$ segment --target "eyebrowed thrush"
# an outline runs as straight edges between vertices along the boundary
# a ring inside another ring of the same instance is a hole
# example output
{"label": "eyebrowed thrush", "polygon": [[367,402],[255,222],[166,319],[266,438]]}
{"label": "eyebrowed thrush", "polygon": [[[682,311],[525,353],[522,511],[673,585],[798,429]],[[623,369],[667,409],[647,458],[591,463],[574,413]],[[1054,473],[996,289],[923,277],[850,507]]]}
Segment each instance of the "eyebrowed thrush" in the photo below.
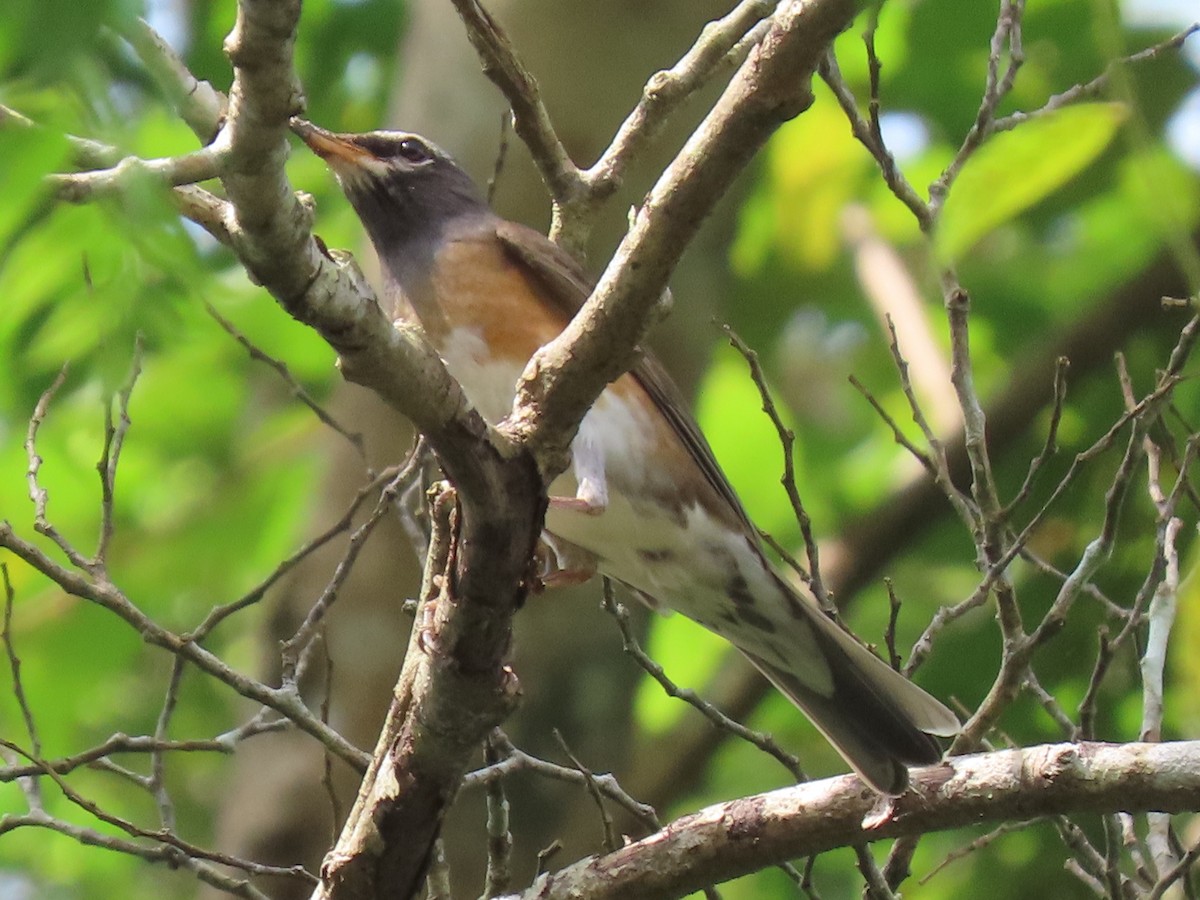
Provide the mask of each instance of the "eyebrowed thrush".
{"label": "eyebrowed thrush", "polygon": [[[956,734],[959,720],[945,706],[877,658],[824,614],[807,590],[790,585],[765,558],[756,531],[677,390],[653,358],[644,354],[632,370],[609,385],[583,420],[572,445],[572,465],[552,483],[544,528],[552,548],[593,559],[598,570],[656,603],[676,610],[732,643],[807,716],[869,785],[883,794],[899,795],[908,785],[908,766],[936,763],[943,753],[935,737]],[[419,135],[388,131],[338,135],[297,119],[292,129],[331,167],[378,252],[387,299],[411,309],[472,403],[489,421],[499,421],[511,411],[517,381],[534,352],[558,334],[590,293],[590,283],[575,261],[540,233],[496,216],[468,175],[446,153]]]}

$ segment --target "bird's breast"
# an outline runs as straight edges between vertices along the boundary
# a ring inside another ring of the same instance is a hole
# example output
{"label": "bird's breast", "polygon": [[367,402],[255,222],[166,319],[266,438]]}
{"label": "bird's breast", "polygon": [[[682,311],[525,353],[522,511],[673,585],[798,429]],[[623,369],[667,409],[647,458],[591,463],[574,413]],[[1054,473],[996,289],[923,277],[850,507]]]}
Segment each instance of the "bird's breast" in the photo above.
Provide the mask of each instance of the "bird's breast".
{"label": "bird's breast", "polygon": [[483,328],[476,326],[459,326],[448,329],[438,348],[449,372],[458,380],[471,403],[489,422],[498,423],[510,413],[515,396],[515,387],[527,360],[510,354],[497,353],[487,340]]}

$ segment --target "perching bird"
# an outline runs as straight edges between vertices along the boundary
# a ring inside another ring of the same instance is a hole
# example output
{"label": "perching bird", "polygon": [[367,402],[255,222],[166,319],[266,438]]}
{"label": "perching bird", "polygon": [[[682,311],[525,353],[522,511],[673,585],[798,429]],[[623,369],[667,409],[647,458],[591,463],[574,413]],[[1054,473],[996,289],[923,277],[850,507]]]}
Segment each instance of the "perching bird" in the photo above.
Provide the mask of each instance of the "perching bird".
{"label": "perching bird", "polygon": [[[674,386],[653,359],[645,355],[632,371],[611,383],[584,418],[572,446],[572,466],[552,483],[545,527],[551,546],[568,556],[589,558],[600,571],[653,601],[676,610],[734,644],[780,690],[800,708],[867,783],[882,794],[901,794],[908,784],[908,765],[935,764],[943,753],[933,735],[954,735],[960,724],[949,709],[871,654],[823,613],[809,594],[786,583],[764,558],[756,531]],[[367,231],[380,260],[387,300],[411,309],[471,401],[485,418],[496,423],[511,411],[517,381],[532,353],[557,335],[590,293],[589,282],[572,259],[541,234],[496,216],[468,175],[444,152],[420,136],[399,132],[335,134],[295,119],[292,128],[330,166]]]}

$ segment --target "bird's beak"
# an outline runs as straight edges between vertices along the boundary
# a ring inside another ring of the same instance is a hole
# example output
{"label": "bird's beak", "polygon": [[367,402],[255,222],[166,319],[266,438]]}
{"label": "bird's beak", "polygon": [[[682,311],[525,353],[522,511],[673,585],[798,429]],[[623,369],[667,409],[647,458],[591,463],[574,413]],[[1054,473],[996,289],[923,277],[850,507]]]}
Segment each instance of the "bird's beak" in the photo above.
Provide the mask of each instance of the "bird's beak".
{"label": "bird's beak", "polygon": [[334,133],[321,128],[301,118],[293,117],[289,123],[291,130],[306,143],[312,151],[336,169],[339,163],[355,168],[364,168],[372,161],[377,160],[374,155],[353,141],[352,136]]}

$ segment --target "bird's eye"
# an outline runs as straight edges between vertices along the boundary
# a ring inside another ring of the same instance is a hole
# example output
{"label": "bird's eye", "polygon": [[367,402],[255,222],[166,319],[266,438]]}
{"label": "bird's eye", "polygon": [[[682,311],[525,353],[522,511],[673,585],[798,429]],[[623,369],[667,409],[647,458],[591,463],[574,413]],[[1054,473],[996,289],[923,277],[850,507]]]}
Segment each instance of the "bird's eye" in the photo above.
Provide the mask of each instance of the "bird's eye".
{"label": "bird's eye", "polygon": [[399,143],[397,150],[397,155],[403,159],[411,163],[420,163],[428,161],[432,158],[428,149],[421,141],[411,138],[406,138]]}

